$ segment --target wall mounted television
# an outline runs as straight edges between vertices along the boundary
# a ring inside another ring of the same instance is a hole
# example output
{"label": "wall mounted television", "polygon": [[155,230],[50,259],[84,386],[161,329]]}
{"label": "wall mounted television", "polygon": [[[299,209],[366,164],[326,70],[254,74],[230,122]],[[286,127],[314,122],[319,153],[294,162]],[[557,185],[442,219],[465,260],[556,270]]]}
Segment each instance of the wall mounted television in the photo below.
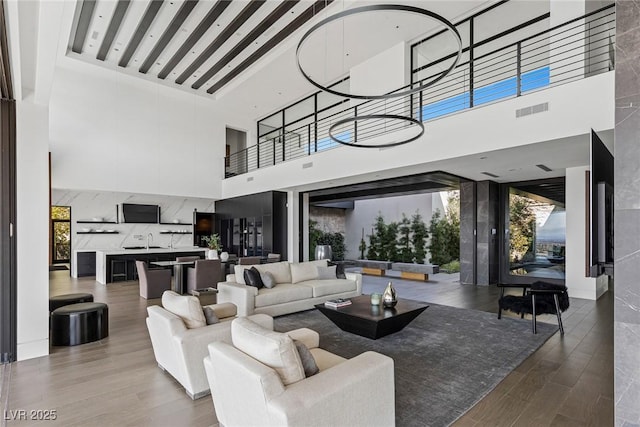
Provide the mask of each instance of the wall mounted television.
{"label": "wall mounted television", "polygon": [[122,203],[123,223],[160,223],[160,207],[157,205],[146,205],[140,204]]}

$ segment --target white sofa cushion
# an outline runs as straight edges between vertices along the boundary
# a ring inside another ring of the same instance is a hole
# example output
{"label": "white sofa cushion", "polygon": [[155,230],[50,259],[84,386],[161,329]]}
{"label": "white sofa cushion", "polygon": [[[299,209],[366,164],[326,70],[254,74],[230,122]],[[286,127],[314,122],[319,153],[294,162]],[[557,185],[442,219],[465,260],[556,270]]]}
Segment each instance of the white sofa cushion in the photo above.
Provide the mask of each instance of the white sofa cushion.
{"label": "white sofa cushion", "polygon": [[255,307],[262,307],[285,303],[293,301],[308,299],[313,297],[313,291],[311,287],[307,286],[300,286],[299,284],[283,283],[284,284],[279,284],[273,288],[261,288],[255,298]]}
{"label": "white sofa cushion", "polygon": [[247,285],[244,279],[244,271],[245,269],[249,269],[255,265],[235,265],[234,268],[235,278],[235,282],[243,285]]}
{"label": "white sofa cushion", "polygon": [[290,263],[291,275],[291,283],[297,283],[310,280],[317,279],[318,275],[317,266],[327,267],[327,260],[314,260],[316,261],[311,261],[299,263]]}
{"label": "white sofa cushion", "polygon": [[261,273],[268,272],[272,274],[275,280],[276,284],[287,283],[292,283],[290,265],[286,260],[282,262],[262,264],[256,266],[257,270]]}
{"label": "white sofa cushion", "polygon": [[303,285],[312,289],[312,297],[319,297],[328,295],[339,294],[345,292],[355,291],[357,289],[357,285],[354,280],[342,279],[328,279],[324,280],[311,280],[298,283],[296,286],[301,286]]}
{"label": "white sofa cushion", "polygon": [[288,385],[305,379],[305,375],[301,360],[293,340],[287,334],[271,331],[246,318],[238,318],[233,320],[231,325],[233,345],[246,354],[275,370],[279,375],[284,385]]}
{"label": "white sofa cushion", "polygon": [[168,311],[176,315],[182,319],[186,327],[190,329],[206,326],[206,321],[200,301],[197,297],[188,295],[180,295],[172,291],[165,291],[162,296],[162,306]]}

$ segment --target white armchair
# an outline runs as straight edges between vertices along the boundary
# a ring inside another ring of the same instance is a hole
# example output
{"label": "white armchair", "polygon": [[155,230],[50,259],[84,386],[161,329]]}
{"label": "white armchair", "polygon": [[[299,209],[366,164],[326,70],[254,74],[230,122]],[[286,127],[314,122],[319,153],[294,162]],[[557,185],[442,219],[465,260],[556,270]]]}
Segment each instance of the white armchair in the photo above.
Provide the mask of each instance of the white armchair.
{"label": "white armchair", "polygon": [[[230,325],[236,314],[236,307],[231,303],[209,305],[220,319],[219,323],[198,327],[188,328],[183,318],[157,305],[147,307],[148,315],[146,321],[152,343],[154,354],[159,367],[168,372],[184,387],[187,394],[194,400],[209,394],[209,385],[207,381],[202,360],[207,354],[207,345],[212,342],[221,341],[231,343]],[[269,315],[258,314],[251,317],[253,321],[268,329],[273,329],[273,320]],[[196,297],[185,296],[181,298],[193,298],[198,301]]]}
{"label": "white armchair", "polygon": [[[268,331],[264,328],[248,325],[247,318],[240,318],[232,322],[232,344],[220,341],[209,344],[209,355],[203,360],[218,421],[227,427],[248,426],[395,426],[394,362],[391,358],[375,352],[366,352],[348,360],[318,348],[318,334],[308,329],[302,329],[283,334]],[[291,344],[297,356],[292,338],[301,341],[308,347],[320,371],[315,375],[305,378],[292,378],[299,373],[290,364],[301,363],[299,356],[289,357]]]}

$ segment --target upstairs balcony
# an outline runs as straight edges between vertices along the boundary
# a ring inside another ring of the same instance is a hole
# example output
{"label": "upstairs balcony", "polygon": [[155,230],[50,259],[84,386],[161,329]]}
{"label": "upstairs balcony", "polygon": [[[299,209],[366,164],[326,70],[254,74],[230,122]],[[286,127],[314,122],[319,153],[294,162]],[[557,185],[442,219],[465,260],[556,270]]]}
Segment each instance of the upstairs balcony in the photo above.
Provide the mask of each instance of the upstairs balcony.
{"label": "upstairs balcony", "polygon": [[[586,78],[613,70],[615,65],[615,8],[612,4],[562,24],[550,27],[550,15],[547,11],[523,23],[475,43],[469,40],[456,67],[443,79],[419,92],[407,96],[385,100],[374,100],[354,105],[352,100],[324,92],[317,92],[287,107],[257,123],[258,143],[225,157],[225,177],[228,178],[343,146],[330,137],[329,130],[333,126],[332,137],[350,143],[364,143],[373,138],[402,131],[411,126],[405,121],[385,122],[375,121],[348,122],[335,127],[336,122],[356,115],[395,114],[426,122],[505,100]],[[438,33],[412,45],[411,84],[397,91],[402,91],[409,87],[416,87],[438,75],[454,55],[447,55],[435,61],[422,64],[417,53],[422,48],[438,43]],[[346,78],[331,85],[339,91],[347,87],[350,81]],[[456,24],[473,26],[472,19]],[[524,115],[538,112],[525,110],[518,113]],[[533,108],[546,108],[542,105]]]}

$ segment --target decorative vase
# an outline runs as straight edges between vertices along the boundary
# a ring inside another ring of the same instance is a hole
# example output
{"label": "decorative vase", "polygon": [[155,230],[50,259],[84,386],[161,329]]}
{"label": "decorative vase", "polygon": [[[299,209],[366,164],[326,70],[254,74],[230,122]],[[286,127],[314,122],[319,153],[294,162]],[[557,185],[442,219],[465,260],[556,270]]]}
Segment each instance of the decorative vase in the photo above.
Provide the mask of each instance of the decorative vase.
{"label": "decorative vase", "polygon": [[221,252],[219,257],[222,262],[226,262],[229,258],[229,253],[225,251]]}
{"label": "decorative vase", "polygon": [[332,250],[330,245],[317,245],[315,249],[315,258],[316,260],[320,260],[324,259],[331,260],[332,258]]}
{"label": "decorative vase", "polygon": [[392,285],[392,282],[389,282],[383,293],[382,298],[382,302],[384,307],[386,308],[390,308],[394,307],[397,303],[397,298],[396,291]]}
{"label": "decorative vase", "polygon": [[207,255],[207,258],[210,259],[218,259],[218,251],[214,249],[210,249]]}

